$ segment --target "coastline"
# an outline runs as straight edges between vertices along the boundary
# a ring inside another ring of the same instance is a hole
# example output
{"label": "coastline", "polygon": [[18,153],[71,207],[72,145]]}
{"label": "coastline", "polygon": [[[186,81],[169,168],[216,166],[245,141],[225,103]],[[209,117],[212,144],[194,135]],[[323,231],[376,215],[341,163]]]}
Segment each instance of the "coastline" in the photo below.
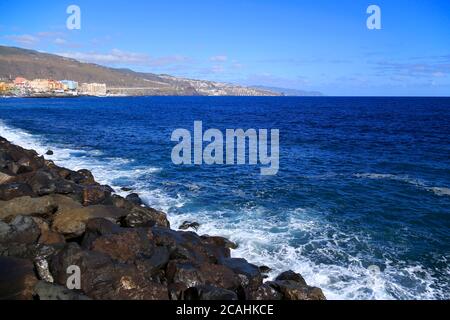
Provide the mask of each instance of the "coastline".
{"label": "coastline", "polygon": [[[288,270],[271,281],[264,282],[268,268],[251,264],[244,259],[231,257],[231,251],[237,246],[226,238],[195,234],[191,231],[176,231],[171,229],[165,213],[143,205],[138,194],[131,194],[124,198],[116,194],[111,187],[97,183],[89,170],[74,171],[59,166],[32,150],[25,150],[0,137],[0,297],[8,299],[86,299],[201,300],[320,300],[325,299],[321,289],[308,286],[302,276]],[[67,268],[74,265],[81,270],[80,290],[71,291],[65,287],[70,276],[67,272]],[[188,222],[185,227],[194,230],[196,225]]]}

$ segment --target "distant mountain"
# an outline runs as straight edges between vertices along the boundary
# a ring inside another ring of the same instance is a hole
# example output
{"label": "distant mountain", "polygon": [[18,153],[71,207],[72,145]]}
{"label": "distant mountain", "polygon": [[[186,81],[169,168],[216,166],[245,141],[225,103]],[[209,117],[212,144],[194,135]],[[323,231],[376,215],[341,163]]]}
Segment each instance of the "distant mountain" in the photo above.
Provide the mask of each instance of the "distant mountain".
{"label": "distant mountain", "polygon": [[109,92],[114,94],[133,95],[193,95],[216,96],[275,96],[280,94],[269,90],[245,87],[217,82],[179,78],[166,75],[160,75],[149,73],[141,73],[126,69],[116,69],[90,63],[86,63],[52,54],[42,53],[37,51],[13,47],[0,46],[0,79],[9,81],[20,75],[28,79],[35,79],[39,78],[61,80],[68,79],[83,83],[105,83]]}
{"label": "distant mountain", "polygon": [[284,88],[265,86],[252,86],[252,88],[253,88],[261,90],[265,90],[275,92],[285,96],[323,96],[323,93],[316,91],[307,91],[295,89]]}

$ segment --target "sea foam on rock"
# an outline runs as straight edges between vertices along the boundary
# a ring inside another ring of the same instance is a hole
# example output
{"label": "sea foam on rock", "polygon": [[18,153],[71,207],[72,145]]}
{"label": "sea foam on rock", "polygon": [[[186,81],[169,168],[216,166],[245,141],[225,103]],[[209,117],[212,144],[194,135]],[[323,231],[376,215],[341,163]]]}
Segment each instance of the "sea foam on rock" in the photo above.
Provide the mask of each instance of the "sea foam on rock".
{"label": "sea foam on rock", "polygon": [[[230,250],[238,246],[223,237],[200,236],[196,233],[172,230],[164,212],[142,205],[138,194],[133,194],[126,198],[116,195],[109,186],[100,185],[88,170],[74,171],[60,167],[38,155],[35,151],[23,149],[0,137],[0,299],[82,300],[87,299],[198,300],[298,300],[325,299],[321,290],[308,286],[301,276],[292,272],[284,273],[274,280],[264,283],[261,268],[249,263],[244,259],[232,258]],[[79,266],[81,273],[81,289],[74,291],[68,290],[65,286],[69,276],[67,268],[74,265]],[[197,224],[185,225],[195,229]]]}

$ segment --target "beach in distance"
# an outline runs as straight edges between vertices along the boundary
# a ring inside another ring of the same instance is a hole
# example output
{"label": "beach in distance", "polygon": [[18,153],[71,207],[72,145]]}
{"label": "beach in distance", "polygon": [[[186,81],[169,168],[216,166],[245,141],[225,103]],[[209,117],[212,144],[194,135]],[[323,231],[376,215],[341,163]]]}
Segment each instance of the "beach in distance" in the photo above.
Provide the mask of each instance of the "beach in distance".
{"label": "beach in distance", "polygon": [[[449,299],[450,207],[450,98],[339,97],[74,97],[70,99],[0,98],[0,136],[12,143],[26,149],[32,149],[57,165],[75,172],[87,168],[98,183],[96,191],[84,191],[83,183],[91,177],[65,178],[90,205],[98,205],[99,192],[112,193],[117,208],[131,211],[117,204],[119,196],[128,201],[141,201],[151,212],[153,238],[170,238],[162,231],[170,221],[171,232],[194,231],[198,234],[185,242],[202,243],[202,253],[195,251],[197,261],[210,253],[217,261],[213,264],[217,272],[244,272],[250,281],[244,291],[249,298],[257,292],[277,299],[296,292],[310,298],[347,299]],[[176,143],[170,139],[174,130],[181,128],[194,132],[194,121],[201,121],[205,130],[214,128],[224,132],[228,129],[279,129],[279,168],[275,175],[262,176],[258,165],[175,165],[170,156]],[[93,246],[116,258],[137,260],[130,252],[112,251],[103,238],[120,237],[121,233],[111,232],[112,225],[89,225],[84,229],[70,229],[61,221],[60,242],[86,235],[89,230],[111,230],[100,238],[84,239],[80,246]],[[177,291],[169,286],[186,267],[171,261],[169,270],[164,266],[164,276],[144,268],[161,284],[153,293],[157,299]],[[220,295],[227,298],[242,298],[243,291],[228,289],[241,287],[233,282],[233,275],[228,273],[215,291],[205,288],[188,294]],[[259,291],[263,279],[277,283]],[[143,236],[137,231],[128,231],[127,239]],[[295,281],[295,289],[285,289],[286,281]],[[131,286],[129,279],[121,279],[121,285]],[[129,217],[121,227],[137,221]],[[6,225],[12,224],[14,219],[6,219]],[[63,252],[58,261],[65,261]],[[102,189],[106,185],[113,189]],[[116,218],[122,214],[114,212]],[[50,269],[59,267],[51,264]],[[24,224],[32,222],[15,221]]]}

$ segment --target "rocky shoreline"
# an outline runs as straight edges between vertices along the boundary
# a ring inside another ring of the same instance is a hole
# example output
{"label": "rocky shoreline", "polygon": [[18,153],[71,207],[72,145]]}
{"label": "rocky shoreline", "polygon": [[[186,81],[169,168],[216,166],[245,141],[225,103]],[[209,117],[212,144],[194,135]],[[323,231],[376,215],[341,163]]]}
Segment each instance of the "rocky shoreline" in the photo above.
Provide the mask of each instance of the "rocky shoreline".
{"label": "rocky shoreline", "polygon": [[[114,194],[114,190],[108,186],[98,184],[89,170],[74,171],[60,167],[31,150],[26,150],[0,137],[0,299],[41,300],[128,300],[132,299],[147,300],[321,300],[325,299],[321,289],[308,286],[302,276],[289,270],[281,274],[273,281],[264,281],[267,268],[250,264],[245,259],[231,258],[230,252],[236,245],[225,238],[197,234],[193,232],[172,230],[165,213],[142,205],[138,195],[132,194],[125,198]],[[72,290],[67,289],[67,283],[72,274],[68,270],[75,265],[80,272],[80,288]],[[196,229],[199,224],[186,222],[180,229]]]}

